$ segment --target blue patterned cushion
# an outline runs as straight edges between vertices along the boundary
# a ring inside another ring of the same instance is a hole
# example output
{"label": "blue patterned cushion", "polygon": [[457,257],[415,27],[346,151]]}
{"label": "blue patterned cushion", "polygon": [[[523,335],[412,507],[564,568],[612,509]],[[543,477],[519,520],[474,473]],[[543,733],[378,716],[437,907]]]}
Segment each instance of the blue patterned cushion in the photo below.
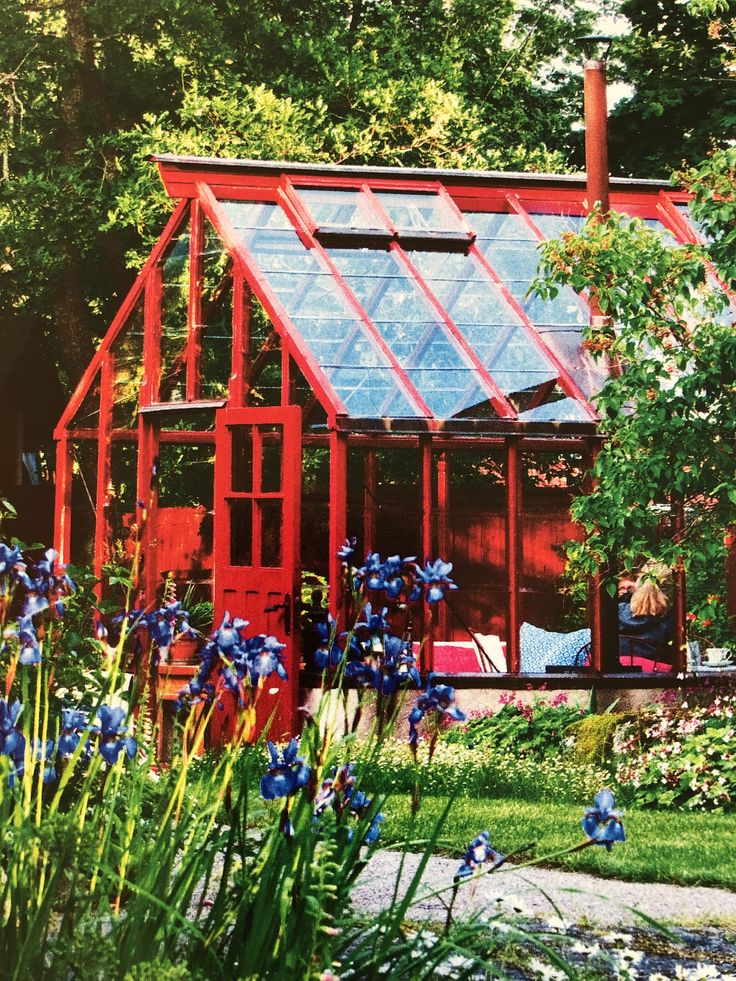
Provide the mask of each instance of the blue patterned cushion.
{"label": "blue patterned cushion", "polygon": [[520,671],[527,673],[544,673],[547,665],[580,666],[584,661],[584,654],[580,654],[581,648],[590,643],[591,636],[589,627],[568,633],[549,632],[524,621],[520,629]]}

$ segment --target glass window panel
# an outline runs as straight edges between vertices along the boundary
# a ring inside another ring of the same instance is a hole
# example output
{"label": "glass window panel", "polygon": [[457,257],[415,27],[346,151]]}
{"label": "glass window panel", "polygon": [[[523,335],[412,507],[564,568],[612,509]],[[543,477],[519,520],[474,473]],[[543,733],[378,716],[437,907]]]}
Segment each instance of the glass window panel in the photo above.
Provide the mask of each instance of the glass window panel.
{"label": "glass window panel", "polygon": [[98,372],[95,376],[79,408],[70,422],[70,429],[95,429],[99,427],[100,417],[100,373]]}
{"label": "glass window panel", "polygon": [[209,221],[205,221],[205,227],[202,260],[201,305],[202,326],[201,333],[200,397],[208,399],[227,397],[232,366],[232,262],[228,253]]}
{"label": "glass window panel", "polygon": [[231,489],[235,492],[252,492],[253,450],[253,439],[252,426],[234,426],[231,431]]}
{"label": "glass window panel", "polygon": [[376,191],[375,196],[387,214],[393,225],[398,231],[441,231],[464,232],[462,222],[449,203],[443,196],[435,193],[412,193]]}
{"label": "glass window panel", "polygon": [[95,502],[97,475],[98,447],[96,440],[84,440],[71,444],[72,469],[71,488],[71,515],[70,560],[75,566],[91,566],[94,561],[94,547],[96,516],[96,507]]}
{"label": "glass window panel", "polygon": [[283,433],[280,425],[261,427],[261,438],[262,442],[261,457],[261,491],[266,493],[280,491],[282,487],[282,447]]}
{"label": "glass window panel", "polygon": [[567,232],[579,233],[584,226],[587,216],[583,215],[563,214],[543,214],[530,212],[531,219],[543,234],[546,239],[555,239]]}
{"label": "glass window panel", "polygon": [[307,207],[317,226],[336,226],[355,229],[384,228],[384,223],[372,206],[370,200],[366,194],[358,190],[341,190],[300,188],[297,195]]}
{"label": "glass window panel", "polygon": [[159,501],[160,507],[203,507],[207,510],[211,510],[213,506],[214,456],[215,449],[213,444],[181,444],[161,443],[159,449],[158,473]]}
{"label": "glass window panel", "polygon": [[282,502],[278,499],[259,502],[261,522],[261,565],[265,567],[274,568],[280,567],[282,563]]}
{"label": "glass window panel", "polygon": [[511,241],[524,241],[537,242],[537,237],[522,216],[516,213],[504,212],[500,213],[473,213],[465,216],[476,233],[478,240]]}
{"label": "glass window panel", "polygon": [[144,302],[142,296],[137,303],[123,331],[116,340],[113,346],[114,363],[113,402],[112,411],[114,429],[127,429],[134,428],[137,422],[140,388],[144,373],[143,354]]}
{"label": "glass window panel", "polygon": [[108,494],[108,518],[110,525],[111,546],[117,557],[122,558],[131,551],[130,526],[134,520],[137,495],[138,443],[129,443],[116,440],[111,443],[110,454],[110,486]]}
{"label": "glass window panel", "polygon": [[563,397],[554,401],[520,412],[519,419],[523,421],[552,421],[556,422],[561,421],[582,422],[589,421],[589,417],[580,403],[570,397]]}
{"label": "glass window panel", "polygon": [[[528,227],[520,215],[508,215],[502,227],[506,239],[500,240],[491,237],[494,228],[499,227],[499,216],[484,216],[494,221],[478,221],[475,226],[483,229],[483,238],[479,232],[478,246],[488,261],[520,304],[528,318],[587,397],[599,391],[607,376],[604,366],[595,362],[582,348],[583,328],[588,322],[589,315],[584,303],[570,287],[562,287],[555,298],[547,300],[528,293],[539,264],[538,242],[528,234]],[[544,216],[545,221],[556,216]],[[567,221],[571,216],[561,216]]]}
{"label": "glass window panel", "polygon": [[[501,390],[518,411],[524,411],[536,398],[542,404],[555,401],[564,397],[550,382],[557,380],[557,371],[500,291],[474,256],[452,255],[415,251],[411,255],[411,260],[442,304]],[[588,417],[581,406],[582,417]]]}
{"label": "glass window panel", "polygon": [[161,336],[161,372],[159,390],[159,402],[182,401],[186,398],[186,351],[188,331],[188,313],[190,266],[189,244],[190,240],[189,229],[187,225],[173,238],[173,244],[162,265]]}
{"label": "glass window panel", "polygon": [[281,403],[282,368],[281,357],[281,342],[260,302],[252,296],[249,321],[249,388],[246,396],[248,404],[276,406]]}
{"label": "glass window panel", "polygon": [[350,367],[334,367],[327,369],[326,374],[334,390],[345,406],[351,416],[373,418],[384,416],[399,417],[417,416],[417,413],[404,392],[395,381],[392,372]]}
{"label": "glass window panel", "polygon": [[582,302],[572,289],[568,287],[561,287],[557,296],[548,300],[535,295],[525,296],[521,304],[529,319],[536,325],[578,325],[582,327],[588,323],[589,317]]}
{"label": "glass window panel", "polygon": [[[415,281],[400,264],[394,253],[375,253],[364,250],[330,250],[331,257],[378,330],[434,415],[441,419],[467,411],[477,406],[479,415],[487,412],[488,393],[482,398],[478,388],[477,371],[448,328],[425,298]],[[465,391],[466,401],[461,400]]]}
{"label": "glass window panel", "polygon": [[595,361],[581,347],[582,330],[551,327],[540,327],[539,332],[545,342],[564,366],[577,385],[585,394],[592,395],[599,391],[605,382],[607,375],[605,364]]}
{"label": "glass window panel", "polygon": [[252,543],[252,509],[253,505],[251,499],[242,499],[228,501],[230,521],[230,565],[235,566],[253,566]]}
{"label": "glass window panel", "polygon": [[232,225],[237,229],[264,229],[268,228],[293,230],[292,224],[279,205],[273,203],[221,200],[220,204]]}

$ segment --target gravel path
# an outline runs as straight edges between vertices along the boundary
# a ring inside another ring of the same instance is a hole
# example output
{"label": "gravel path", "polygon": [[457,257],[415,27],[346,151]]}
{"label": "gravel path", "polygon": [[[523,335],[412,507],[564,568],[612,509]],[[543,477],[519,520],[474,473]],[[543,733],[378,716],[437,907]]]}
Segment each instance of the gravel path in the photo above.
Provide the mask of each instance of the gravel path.
{"label": "gravel path", "polygon": [[[626,882],[614,879],[603,879],[587,874],[534,867],[517,871],[510,865],[463,886],[459,891],[454,909],[461,915],[463,910],[481,911],[502,909],[510,913],[518,911],[521,916],[557,920],[556,906],[565,923],[592,925],[612,929],[622,926],[644,925],[632,909],[665,924],[705,926],[711,924],[736,925],[736,893],[714,888],[677,886],[667,884]],[[383,849],[374,855],[365,869],[353,894],[353,901],[357,909],[376,912],[389,907],[402,857],[399,852]],[[459,861],[435,856],[430,859],[419,889],[418,898],[409,911],[409,918],[441,921],[447,908],[439,897],[422,898],[422,895],[451,884]],[[401,884],[405,888],[419,864],[420,856],[410,854],[405,863]],[[442,896],[448,901],[452,893],[449,889]]]}

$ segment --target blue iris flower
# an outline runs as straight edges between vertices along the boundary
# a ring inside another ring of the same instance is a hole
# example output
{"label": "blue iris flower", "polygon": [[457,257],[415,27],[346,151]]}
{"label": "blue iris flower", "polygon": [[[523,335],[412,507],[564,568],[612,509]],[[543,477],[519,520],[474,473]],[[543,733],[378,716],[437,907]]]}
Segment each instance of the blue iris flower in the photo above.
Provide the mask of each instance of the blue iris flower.
{"label": "blue iris flower", "polygon": [[344,652],[334,637],[336,622],[329,614],[326,621],[318,621],[313,624],[314,629],[318,636],[318,645],[313,655],[316,666],[321,671],[327,668],[335,668],[340,664],[344,656]]}
{"label": "blue iris flower", "polygon": [[26,596],[22,614],[32,616],[46,609],[53,603],[59,616],[63,615],[63,605],[62,596],[67,595],[76,591],[76,586],[66,572],[66,566],[60,564],[57,568],[56,561],[59,553],[51,547],[45,551],[43,559],[37,563],[34,569],[34,578],[28,582],[23,582],[29,590]]}
{"label": "blue iris flower", "polygon": [[624,842],[626,838],[622,821],[622,812],[615,810],[615,799],[613,794],[608,788],[604,788],[596,796],[594,800],[594,807],[585,809],[582,825],[583,830],[591,842],[597,845],[604,846],[610,852],[615,842]]}
{"label": "blue iris flower", "polygon": [[[317,831],[321,829],[320,817],[330,808],[336,812],[338,819],[347,811],[353,818],[360,819],[369,810],[373,803],[362,791],[356,789],[356,778],[353,772],[354,768],[353,763],[347,763],[334,770],[332,776],[325,779],[314,801],[314,824]],[[380,826],[384,819],[383,814],[375,814],[372,819],[363,841],[367,844],[375,843],[380,835]],[[354,833],[353,828],[347,828],[347,840],[351,841]]]}
{"label": "blue iris flower", "polygon": [[288,676],[283,663],[283,652],[286,648],[286,644],[280,643],[275,636],[259,635],[251,640],[249,648],[246,653],[245,661],[252,685],[257,685],[261,679],[267,679],[274,671],[281,680],[288,680]]}
{"label": "blue iris flower", "polygon": [[353,555],[357,540],[354,536],[346,539],[343,545],[337,551],[337,557],[346,564]]}
{"label": "blue iris flower", "polygon": [[466,716],[455,703],[455,691],[452,686],[444,685],[434,685],[429,681],[426,692],[419,696],[408,717],[410,730],[409,741],[410,745],[416,746],[418,742],[418,726],[428,713],[433,712],[438,713],[451,721],[465,721]]}
{"label": "blue iris flower", "polygon": [[9,582],[15,581],[20,581],[25,574],[25,565],[21,551],[18,546],[10,546],[5,543],[0,542],[0,596],[5,596]]}
{"label": "blue iris flower", "polygon": [[426,592],[426,599],[428,603],[433,604],[442,601],[445,597],[447,592],[458,589],[457,584],[449,577],[454,565],[439,558],[432,562],[427,561],[423,569],[418,568],[416,572],[416,584],[409,599],[415,600],[420,598],[423,591]]}
{"label": "blue iris flower", "polygon": [[380,827],[384,820],[384,815],[381,813],[375,815],[371,822],[364,839],[364,844],[373,844],[378,841],[380,834]]}
{"label": "blue iris flower", "polygon": [[25,665],[32,665],[40,663],[42,659],[36,631],[31,615],[18,617],[18,638],[20,645],[19,663]]}
{"label": "blue iris flower", "polygon": [[25,750],[25,740],[21,731],[17,726],[18,719],[23,709],[22,703],[18,700],[9,705],[5,699],[0,699],[0,753],[13,757],[19,756],[23,757]]}
{"label": "blue iris flower", "polygon": [[88,716],[86,712],[68,708],[62,709],[61,731],[58,743],[58,754],[63,757],[68,757],[72,755],[79,744],[81,737],[81,732],[87,728]]}
{"label": "blue iris flower", "polygon": [[456,874],[457,880],[471,876],[484,864],[489,864],[495,868],[503,862],[505,857],[490,846],[490,832],[482,831],[469,845]]}
{"label": "blue iris flower", "polygon": [[213,640],[223,653],[227,655],[235,647],[242,642],[240,631],[244,629],[249,625],[249,621],[235,617],[231,622],[229,611],[226,611],[219,627],[215,632],[213,636]]}
{"label": "blue iris flower", "polygon": [[99,733],[98,750],[105,761],[110,765],[114,765],[124,750],[132,760],[137,750],[137,744],[134,738],[125,736],[129,726],[123,724],[126,716],[126,710],[121,707],[113,707],[102,705],[98,711],[99,725],[92,727],[92,731]]}
{"label": "blue iris flower", "polygon": [[305,762],[303,757],[298,755],[298,741],[292,738],[288,745],[281,752],[272,741],[268,741],[268,748],[270,756],[270,763],[266,772],[261,779],[260,788],[262,797],[266,800],[271,800],[291,796],[308,783],[311,773],[311,769]]}
{"label": "blue iris flower", "polygon": [[364,566],[358,571],[358,576],[361,577],[366,589],[371,590],[381,590],[385,588],[384,570],[379,552],[369,553],[366,558]]}

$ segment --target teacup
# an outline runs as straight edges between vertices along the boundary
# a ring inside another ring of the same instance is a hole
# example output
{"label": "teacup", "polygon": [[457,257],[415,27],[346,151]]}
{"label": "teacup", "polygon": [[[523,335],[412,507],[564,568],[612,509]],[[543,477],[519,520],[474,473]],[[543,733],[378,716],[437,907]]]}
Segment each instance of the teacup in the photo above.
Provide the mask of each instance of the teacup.
{"label": "teacup", "polygon": [[729,665],[733,663],[733,659],[731,649],[726,647],[722,648],[711,647],[706,649],[703,656],[702,664],[714,667]]}

